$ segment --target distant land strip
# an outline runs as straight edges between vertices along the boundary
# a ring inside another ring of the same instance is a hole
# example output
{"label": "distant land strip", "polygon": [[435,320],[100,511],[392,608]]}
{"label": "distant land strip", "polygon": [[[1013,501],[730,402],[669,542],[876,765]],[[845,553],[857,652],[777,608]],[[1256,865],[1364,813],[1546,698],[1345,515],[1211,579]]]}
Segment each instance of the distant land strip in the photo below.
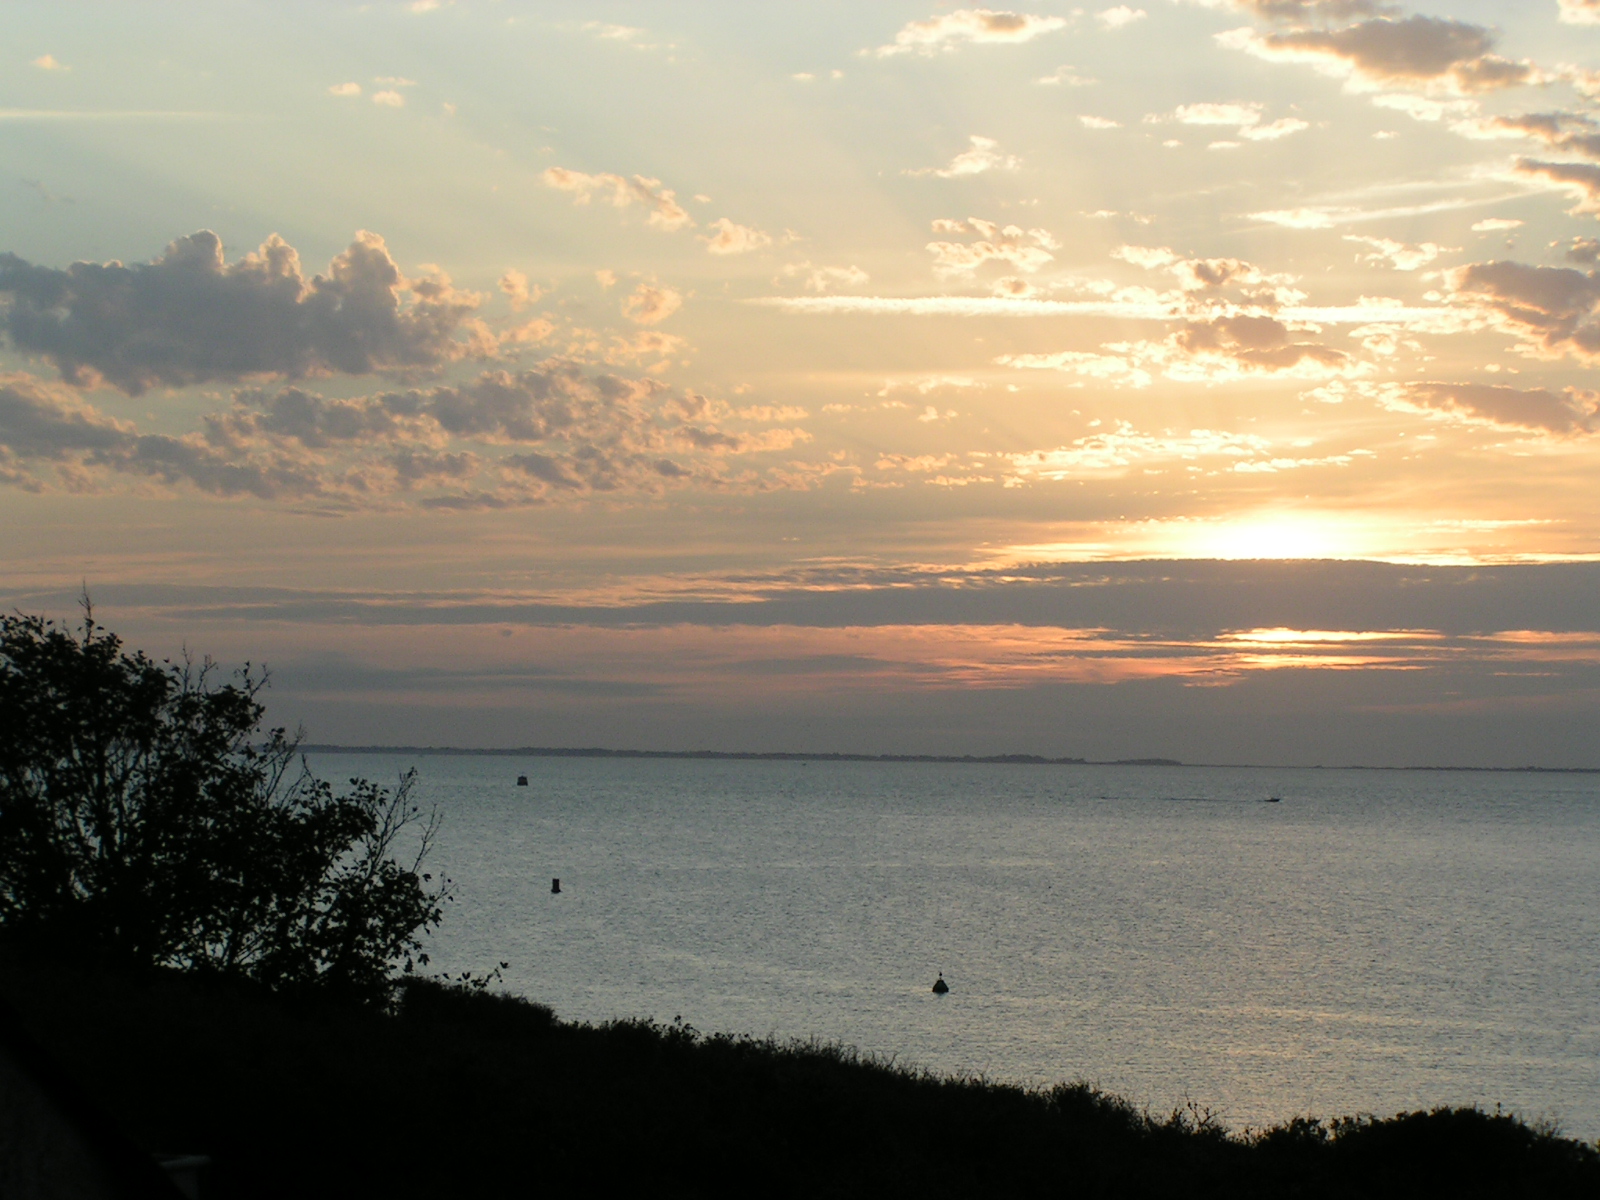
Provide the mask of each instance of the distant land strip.
{"label": "distant land strip", "polygon": [[1388,767],[1350,765],[1326,768],[1321,763],[1314,766],[1267,766],[1260,764],[1203,764],[1156,757],[1098,760],[1077,757],[1050,757],[1027,754],[974,755],[878,754],[815,752],[611,749],[600,747],[569,748],[550,747],[475,748],[391,745],[301,744],[301,753],[424,755],[464,755],[526,757],[776,761],[983,764],[1152,766],[1170,767],[1191,766],[1236,769],[1312,769],[1458,771],[1504,773],[1600,774],[1600,767],[1545,767],[1533,765],[1510,767],[1451,766],[1447,765]]}

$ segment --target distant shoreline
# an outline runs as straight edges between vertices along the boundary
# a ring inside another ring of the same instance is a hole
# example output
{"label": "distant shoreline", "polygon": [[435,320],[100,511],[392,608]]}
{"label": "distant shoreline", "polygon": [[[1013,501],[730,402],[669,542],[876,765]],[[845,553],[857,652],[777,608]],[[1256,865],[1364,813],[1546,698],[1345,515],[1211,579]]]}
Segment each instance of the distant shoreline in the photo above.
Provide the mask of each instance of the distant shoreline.
{"label": "distant shoreline", "polygon": [[1600,767],[1547,767],[1413,766],[1395,767],[1355,765],[1273,766],[1245,763],[1188,763],[1166,758],[1138,758],[1111,760],[1091,760],[1080,757],[1050,757],[1026,754],[974,755],[865,754],[832,752],[730,751],[697,751],[543,747],[477,748],[389,745],[302,744],[301,753],[489,756],[539,758],[603,758],[757,761],[790,761],[1012,765],[1203,767],[1222,769],[1297,770],[1451,771],[1489,773],[1600,774]]}

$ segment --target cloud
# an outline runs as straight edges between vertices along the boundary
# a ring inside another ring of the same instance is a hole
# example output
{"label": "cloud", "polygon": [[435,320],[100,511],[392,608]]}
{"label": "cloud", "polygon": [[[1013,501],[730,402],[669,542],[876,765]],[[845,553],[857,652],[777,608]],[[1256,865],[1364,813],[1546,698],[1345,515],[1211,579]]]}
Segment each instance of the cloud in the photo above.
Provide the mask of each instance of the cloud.
{"label": "cloud", "polygon": [[1149,371],[1138,365],[1135,359],[1120,354],[1110,355],[1084,351],[1059,351],[1061,352],[1004,355],[996,359],[997,364],[1020,369],[1049,370],[1139,388],[1149,387],[1153,378]]}
{"label": "cloud", "polygon": [[1450,284],[1460,296],[1471,299],[1495,315],[1500,326],[1524,338],[1529,349],[1546,357],[1570,354],[1590,361],[1600,358],[1600,278],[1574,269],[1532,266],[1511,261],[1494,261],[1467,265],[1449,273]]}
{"label": "cloud", "polygon": [[405,106],[405,98],[402,93],[392,90],[386,90],[374,93],[371,98],[372,102],[376,105],[396,108]]}
{"label": "cloud", "polygon": [[1241,11],[1261,19],[1297,24],[1323,20],[1340,20],[1392,11],[1394,6],[1377,0],[1188,0],[1203,7]]}
{"label": "cloud", "polygon": [[1450,248],[1429,242],[1413,245],[1382,238],[1346,234],[1342,240],[1371,247],[1373,252],[1362,256],[1362,260],[1369,263],[1387,265],[1399,271],[1413,271],[1434,261],[1441,253],[1448,252]]}
{"label": "cloud", "polygon": [[981,9],[961,10],[909,23],[898,32],[893,43],[878,48],[874,53],[880,58],[909,53],[926,55],[953,51],[961,44],[1021,44],[1039,36],[1066,27],[1065,18]]}
{"label": "cloud", "polygon": [[1473,224],[1470,228],[1472,232],[1494,232],[1507,231],[1521,227],[1526,223],[1520,219],[1504,218],[1485,218]]}
{"label": "cloud", "polygon": [[1600,261],[1600,240],[1588,238],[1575,237],[1571,241],[1564,252],[1564,258],[1569,262],[1593,265]]}
{"label": "cloud", "polygon": [[1284,374],[1306,378],[1323,378],[1360,373],[1363,365],[1344,352],[1319,343],[1298,340],[1288,325],[1272,316],[1243,314],[1187,323],[1168,338],[1161,348],[1141,347],[1154,361],[1164,361],[1167,377],[1178,381],[1209,382],[1255,374]]}
{"label": "cloud", "polygon": [[39,69],[47,71],[69,71],[71,67],[55,59],[53,54],[47,53],[31,60],[31,65]]}
{"label": "cloud", "polygon": [[1368,89],[1386,86],[1416,87],[1462,94],[1473,94],[1542,81],[1543,76],[1528,62],[1514,62],[1491,53],[1497,37],[1493,30],[1459,20],[1416,15],[1398,19],[1378,17],[1338,29],[1299,29],[1265,34],[1246,28],[1217,35],[1218,42],[1270,61],[1308,63],[1327,74],[1346,78],[1352,86]]}
{"label": "cloud", "polygon": [[679,292],[668,286],[643,283],[623,301],[622,308],[623,314],[636,323],[646,325],[659,323],[681,308],[683,297]]}
{"label": "cloud", "polygon": [[1111,257],[1148,270],[1161,270],[1173,276],[1184,293],[1213,291],[1229,287],[1239,288],[1245,297],[1254,303],[1273,307],[1302,301],[1305,295],[1289,286],[1295,282],[1295,276],[1283,274],[1267,274],[1249,261],[1233,258],[1181,258],[1169,248],[1122,245],[1111,250]]}
{"label": "cloud", "polygon": [[1460,383],[1413,382],[1387,386],[1378,394],[1387,407],[1408,411],[1428,411],[1448,413],[1499,427],[1543,431],[1558,434],[1593,433],[1600,429],[1600,399],[1595,392],[1568,387],[1558,394],[1542,388],[1521,390],[1509,386]]}
{"label": "cloud", "polygon": [[941,241],[928,243],[926,249],[934,256],[936,273],[942,276],[973,273],[986,262],[996,261],[1004,262],[1025,273],[1035,272],[1055,257],[1048,251],[1059,248],[1059,243],[1048,231],[1041,229],[1024,230],[1016,226],[1000,227],[997,223],[975,218],[965,220],[937,219],[932,223],[933,232],[977,234],[979,241],[967,243]]}
{"label": "cloud", "polygon": [[1059,481],[1085,475],[1124,474],[1140,462],[1164,460],[1186,462],[1219,457],[1228,460],[1249,459],[1269,452],[1271,442],[1257,435],[1198,429],[1191,430],[1187,435],[1151,434],[1136,430],[1129,422],[1119,420],[1112,430],[1082,437],[1061,448],[1003,455],[1012,478],[1018,481]]}
{"label": "cloud", "polygon": [[708,252],[717,255],[731,255],[745,253],[770,245],[772,240],[770,235],[756,228],[736,224],[724,217],[711,222],[708,228],[716,232],[701,239],[706,242]]}
{"label": "cloud", "polygon": [[807,261],[802,263],[785,265],[780,272],[780,277],[787,278],[803,277],[805,287],[809,290],[821,293],[835,286],[861,286],[871,281],[868,273],[854,265],[843,267],[815,267]]}
{"label": "cloud", "polygon": [[[66,388],[19,376],[0,379],[0,479],[31,489],[107,490],[118,476],[149,479],[218,496],[249,495],[333,512],[411,504],[433,507],[505,507],[600,492],[658,492],[669,486],[756,487],[788,485],[725,472],[716,464],[729,456],[787,449],[810,438],[802,428],[729,431],[717,425],[718,407],[704,397],[643,380],[587,372],[575,364],[551,361],[531,370],[486,372],[470,383],[333,399],[294,387],[239,390],[227,408],[204,415],[201,429],[178,435],[140,433],[132,424],[99,413]],[[805,412],[785,407],[737,414],[764,423],[799,419]]]}
{"label": "cloud", "polygon": [[378,235],[365,231],[320,274],[306,279],[296,250],[274,234],[256,251],[228,265],[218,235],[204,230],[172,242],[162,256],[149,264],[75,263],[63,270],[30,264],[13,254],[0,254],[0,296],[10,297],[0,323],[16,351],[48,357],[66,381],[85,388],[102,380],[132,395],[157,385],[174,387],[259,376],[295,378],[330,372],[352,374],[434,368],[486,349],[482,329],[470,319],[481,297],[453,288],[445,275],[406,279]]}
{"label": "cloud", "polygon": [[1091,129],[1102,130],[1118,128],[1122,127],[1121,123],[1115,120],[1091,115],[1080,115],[1079,119],[1082,126]]}
{"label": "cloud", "polygon": [[355,82],[346,82],[330,86],[327,90],[328,94],[338,97],[356,97],[361,95],[363,90],[360,84]]}
{"label": "cloud", "polygon": [[508,298],[513,311],[520,311],[538,301],[544,294],[543,290],[536,285],[531,286],[525,273],[509,268],[498,281],[498,287]]}
{"label": "cloud", "polygon": [[1265,125],[1261,124],[1263,105],[1257,102],[1246,103],[1228,102],[1200,102],[1178,106],[1170,115],[1149,114],[1145,119],[1146,123],[1159,123],[1169,121],[1191,126],[1232,127],[1238,130],[1240,136],[1253,141],[1268,141],[1277,140],[1308,128],[1310,123],[1298,118],[1286,117]]}
{"label": "cloud", "polygon": [[959,154],[944,168],[926,168],[907,170],[903,173],[912,176],[930,176],[949,179],[973,176],[993,169],[1014,170],[1021,166],[1021,159],[999,152],[999,143],[992,139],[976,135],[969,137],[970,148]]}
{"label": "cloud", "polygon": [[576,204],[588,204],[597,195],[619,209],[638,203],[649,211],[647,223],[653,227],[668,232],[695,226],[692,218],[676,201],[674,191],[662,187],[660,180],[638,175],[629,178],[607,173],[592,175],[553,166],[542,173],[543,182],[551,188],[572,193]]}
{"label": "cloud", "polygon": [[1515,169],[1518,174],[1529,177],[1546,179],[1571,195],[1577,202],[1568,212],[1572,214],[1591,214],[1600,217],[1600,165],[1586,163],[1556,162],[1522,158],[1516,162]]}
{"label": "cloud", "polygon": [[1149,385],[1155,371],[1176,382],[1216,383],[1265,374],[1317,379],[1364,374],[1368,367],[1346,353],[1320,343],[1298,340],[1296,332],[1275,317],[1255,314],[1236,314],[1203,321],[1185,321],[1162,342],[1107,343],[1101,349],[1112,353],[1066,351],[1049,354],[1006,354],[994,360],[1000,365],[1026,369],[1048,369],[1138,389]]}
{"label": "cloud", "polygon": [[1146,18],[1148,14],[1142,9],[1133,9],[1124,4],[1096,13],[1096,19],[1105,29],[1114,30],[1122,28]]}
{"label": "cloud", "polygon": [[1098,84],[1098,80],[1078,75],[1073,67],[1069,65],[1062,65],[1049,75],[1038,78],[1035,82],[1040,85],[1051,86],[1081,87],[1094,86]]}
{"label": "cloud", "polygon": [[1581,25],[1600,25],[1600,0],[1559,0],[1559,19],[1565,23]]}

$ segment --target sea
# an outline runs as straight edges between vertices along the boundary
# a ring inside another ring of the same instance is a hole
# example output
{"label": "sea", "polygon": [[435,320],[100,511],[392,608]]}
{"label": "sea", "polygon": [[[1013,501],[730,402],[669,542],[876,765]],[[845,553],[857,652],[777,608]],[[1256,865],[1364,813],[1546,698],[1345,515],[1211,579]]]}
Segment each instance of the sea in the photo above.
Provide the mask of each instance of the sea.
{"label": "sea", "polygon": [[497,985],[585,1023],[641,1018],[717,1032],[843,1044],[900,1066],[1037,1087],[1084,1080],[1164,1115],[1189,1104],[1240,1131],[1303,1116],[1384,1115],[1451,1104],[1501,1108],[1590,1141],[1600,1136],[1600,775],[1562,773],[543,757],[316,753],[310,763],[317,775],[391,782],[414,766],[418,800],[443,816],[428,868],[450,878],[453,898],[429,946],[432,972],[501,972]]}

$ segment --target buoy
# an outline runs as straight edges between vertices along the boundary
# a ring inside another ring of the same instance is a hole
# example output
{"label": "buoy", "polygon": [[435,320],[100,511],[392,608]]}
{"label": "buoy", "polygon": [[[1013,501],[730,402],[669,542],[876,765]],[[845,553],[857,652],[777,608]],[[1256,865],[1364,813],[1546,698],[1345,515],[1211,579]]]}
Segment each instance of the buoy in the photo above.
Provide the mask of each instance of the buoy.
{"label": "buoy", "polygon": [[932,992],[937,995],[943,995],[948,993],[950,989],[948,985],[943,979],[941,973],[932,987]]}
{"label": "buoy", "polygon": [[561,894],[560,878],[553,878],[551,885],[551,894]]}
{"label": "buoy", "polygon": [[523,787],[528,786],[528,777],[525,775],[519,775],[516,782],[518,787]]}

